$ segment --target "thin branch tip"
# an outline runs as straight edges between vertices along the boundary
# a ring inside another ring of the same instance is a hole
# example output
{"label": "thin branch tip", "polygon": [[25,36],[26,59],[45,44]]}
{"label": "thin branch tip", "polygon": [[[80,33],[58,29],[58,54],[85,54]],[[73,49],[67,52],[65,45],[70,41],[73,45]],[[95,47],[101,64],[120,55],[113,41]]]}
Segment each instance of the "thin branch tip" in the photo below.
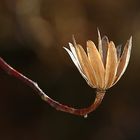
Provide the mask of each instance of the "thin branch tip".
{"label": "thin branch tip", "polygon": [[77,109],[72,107],[67,106],[56,101],[52,99],[44,93],[42,89],[39,86],[37,82],[35,82],[22,74],[13,68],[0,57],[0,68],[4,70],[7,74],[16,78],[23,82],[24,84],[32,88],[41,98],[43,100],[49,104],[51,106],[57,110],[65,112],[76,115],[81,116],[82,116],[86,117],[87,115],[88,114],[96,109],[102,101],[102,100],[104,96],[104,94],[100,94],[100,96],[98,92],[97,92],[95,100],[92,105],[86,108]]}

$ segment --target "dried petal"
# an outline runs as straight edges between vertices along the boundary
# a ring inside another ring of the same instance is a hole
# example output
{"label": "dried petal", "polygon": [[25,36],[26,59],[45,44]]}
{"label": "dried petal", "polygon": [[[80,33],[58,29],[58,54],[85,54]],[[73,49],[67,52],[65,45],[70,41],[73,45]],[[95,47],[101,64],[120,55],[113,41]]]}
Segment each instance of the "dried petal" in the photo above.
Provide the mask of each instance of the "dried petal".
{"label": "dried petal", "polygon": [[100,55],[95,45],[92,41],[87,41],[87,47],[88,57],[93,69],[95,70],[95,72],[99,88],[103,88],[104,86],[104,76],[105,72],[103,63]]}
{"label": "dried petal", "polygon": [[79,60],[75,57],[73,52],[72,52],[68,49],[64,47],[64,48],[70,56],[75,65],[85,80],[87,80],[87,78],[84,73],[80,65]]}
{"label": "dried petal", "polygon": [[127,67],[130,57],[132,44],[132,37],[130,37],[130,38],[127,42],[125,46],[121,57],[119,63],[117,72],[116,77],[116,79],[113,85],[117,83],[117,82],[121,77],[124,73]]}
{"label": "dried petal", "polygon": [[106,66],[106,62],[107,52],[109,44],[109,41],[107,36],[105,36],[102,38],[102,42],[103,54],[103,60],[104,66]]}
{"label": "dried petal", "polygon": [[77,45],[76,48],[77,52],[76,50],[78,58],[81,66],[84,72],[90,83],[90,85],[93,85],[95,87],[97,85],[96,80],[96,76],[93,69],[92,68],[90,64],[86,54],[84,50],[81,45]]}
{"label": "dried petal", "polygon": [[117,54],[115,46],[113,42],[111,41],[108,48],[107,57],[106,67],[105,80],[105,84],[106,88],[105,86],[106,89],[110,87],[112,84],[115,78],[117,70]]}
{"label": "dried petal", "polygon": [[98,28],[97,27],[98,37],[98,48],[102,61],[103,59],[103,53],[102,42],[100,32]]}
{"label": "dried petal", "polygon": [[72,37],[72,38],[74,46],[76,47],[77,44],[75,38],[73,34]]}
{"label": "dried petal", "polygon": [[69,43],[70,49],[73,54],[75,58],[76,60],[77,58],[77,56],[75,48],[72,43]]}
{"label": "dried petal", "polygon": [[117,52],[117,54],[118,62],[120,60],[121,52],[122,45],[118,45],[116,48]]}

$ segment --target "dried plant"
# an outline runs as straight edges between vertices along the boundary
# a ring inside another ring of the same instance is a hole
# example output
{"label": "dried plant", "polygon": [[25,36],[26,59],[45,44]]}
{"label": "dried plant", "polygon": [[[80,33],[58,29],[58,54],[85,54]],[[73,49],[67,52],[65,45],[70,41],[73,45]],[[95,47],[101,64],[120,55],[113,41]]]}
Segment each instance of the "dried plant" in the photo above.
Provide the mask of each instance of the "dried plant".
{"label": "dried plant", "polygon": [[87,117],[87,114],[95,110],[102,101],[103,98],[105,94],[105,91],[117,83],[117,82],[121,77],[125,71],[129,61],[131,51],[132,41],[132,37],[128,40],[124,48],[122,54],[121,52],[121,48],[120,46],[116,47],[112,41],[109,42],[108,38],[105,36],[101,39],[100,33],[98,30],[98,50],[95,45],[92,41],[87,41],[87,54],[84,50],[81,45],[77,44],[74,38],[73,39],[74,45],[70,43],[69,42],[70,50],[66,48],[65,49],[69,54],[74,63],[83,77],[92,88],[96,88],[97,92],[96,97],[93,103],[93,104],[86,108],[78,109],[77,109],[61,104],[47,96],[39,87],[37,83],[28,78],[13,68],[9,65],[1,58],[0,59],[0,68],[2,69],[8,74],[20,80],[26,84],[26,85],[31,87],[42,99],[57,110],[63,111],[66,112],[73,114]]}
{"label": "dried plant", "polygon": [[[102,39],[99,30],[98,31],[98,50],[96,47],[94,43],[90,40],[87,41],[87,54],[81,45],[76,43],[74,36],[73,37],[73,44],[69,43],[70,50],[65,47],[63,48],[67,51],[75,65],[79,71],[90,87],[98,89],[97,90],[97,97],[95,101],[100,102],[103,98],[107,89],[111,88],[114,84],[115,85],[124,73],[127,67],[130,58],[132,43],[132,37],[128,40],[124,47],[123,52],[121,52],[121,46],[119,46],[115,47],[115,45],[113,41],[109,41],[107,36],[104,36]],[[96,105],[95,109],[98,106]]]}

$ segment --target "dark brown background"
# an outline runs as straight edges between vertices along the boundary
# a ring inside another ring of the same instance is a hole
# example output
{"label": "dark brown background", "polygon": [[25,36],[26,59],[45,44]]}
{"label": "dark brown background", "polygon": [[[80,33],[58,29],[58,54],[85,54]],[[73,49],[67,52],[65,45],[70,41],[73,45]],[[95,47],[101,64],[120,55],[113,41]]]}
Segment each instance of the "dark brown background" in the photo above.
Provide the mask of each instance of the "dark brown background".
{"label": "dark brown background", "polygon": [[94,100],[95,94],[95,90],[90,88],[86,83],[77,70],[67,54],[63,49],[63,46],[68,47],[68,42],[71,42],[72,33],[74,34],[78,43],[82,44],[85,47],[86,42],[89,38],[97,43],[97,27],[99,27],[102,35],[106,34],[109,38],[109,39],[114,41],[116,45],[120,44],[124,45],[127,39],[132,35],[133,37],[133,45],[131,59],[127,70],[117,85],[110,89],[107,93],[100,107],[94,112],[89,115],[87,119],[56,111],[43,101],[40,98],[34,91],[16,79],[7,75],[7,74],[0,69],[0,140],[85,140],[140,140],[140,113],[139,109],[140,103],[139,83],[140,77],[140,19],[140,0],[97,0],[38,0],[0,0],[0,56],[2,57],[15,68],[30,78],[37,82],[47,95],[60,102],[75,107],[84,107],[89,105]]}

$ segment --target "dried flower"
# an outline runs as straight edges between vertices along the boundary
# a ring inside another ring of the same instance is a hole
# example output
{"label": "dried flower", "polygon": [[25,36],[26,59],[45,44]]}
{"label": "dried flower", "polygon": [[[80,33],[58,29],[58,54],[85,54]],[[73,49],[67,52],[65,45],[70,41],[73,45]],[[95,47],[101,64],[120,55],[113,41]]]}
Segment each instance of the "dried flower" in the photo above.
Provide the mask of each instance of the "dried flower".
{"label": "dried flower", "polygon": [[111,87],[116,84],[121,77],[124,73],[128,64],[130,56],[132,43],[132,37],[128,40],[124,47],[123,52],[121,52],[121,46],[119,46],[115,47],[115,44],[111,41],[108,40],[107,36],[104,36],[101,40],[101,36],[99,30],[98,31],[98,50],[96,47],[94,43],[90,40],[87,41],[87,54],[84,50],[81,45],[77,44],[74,38],[73,36],[73,38],[74,46],[71,42],[70,44],[69,42],[70,50],[66,48],[64,49],[67,51],[71,58],[74,63],[83,77],[92,88],[98,88],[96,89],[100,92],[104,92]]}
{"label": "dried flower", "polygon": [[117,82],[121,77],[125,71],[129,61],[131,51],[132,41],[132,37],[128,40],[124,48],[122,54],[121,52],[121,48],[120,46],[116,47],[112,41],[109,42],[107,37],[105,36],[101,39],[100,33],[98,30],[98,50],[95,45],[91,40],[87,41],[87,54],[84,50],[81,45],[77,44],[73,36],[74,45],[70,43],[69,42],[70,50],[66,48],[65,48],[68,53],[76,66],[83,77],[92,88],[97,88],[97,93],[94,101],[89,107],[77,109],[60,103],[54,100],[45,94],[41,88],[39,87],[37,83],[27,77],[16,70],[7,63],[0,57],[0,68],[2,69],[8,74],[18,79],[35,90],[38,95],[51,106],[58,110],[70,113],[76,115],[87,117],[87,113],[88,114],[96,109],[102,101],[103,98],[106,90],[116,84]]}

